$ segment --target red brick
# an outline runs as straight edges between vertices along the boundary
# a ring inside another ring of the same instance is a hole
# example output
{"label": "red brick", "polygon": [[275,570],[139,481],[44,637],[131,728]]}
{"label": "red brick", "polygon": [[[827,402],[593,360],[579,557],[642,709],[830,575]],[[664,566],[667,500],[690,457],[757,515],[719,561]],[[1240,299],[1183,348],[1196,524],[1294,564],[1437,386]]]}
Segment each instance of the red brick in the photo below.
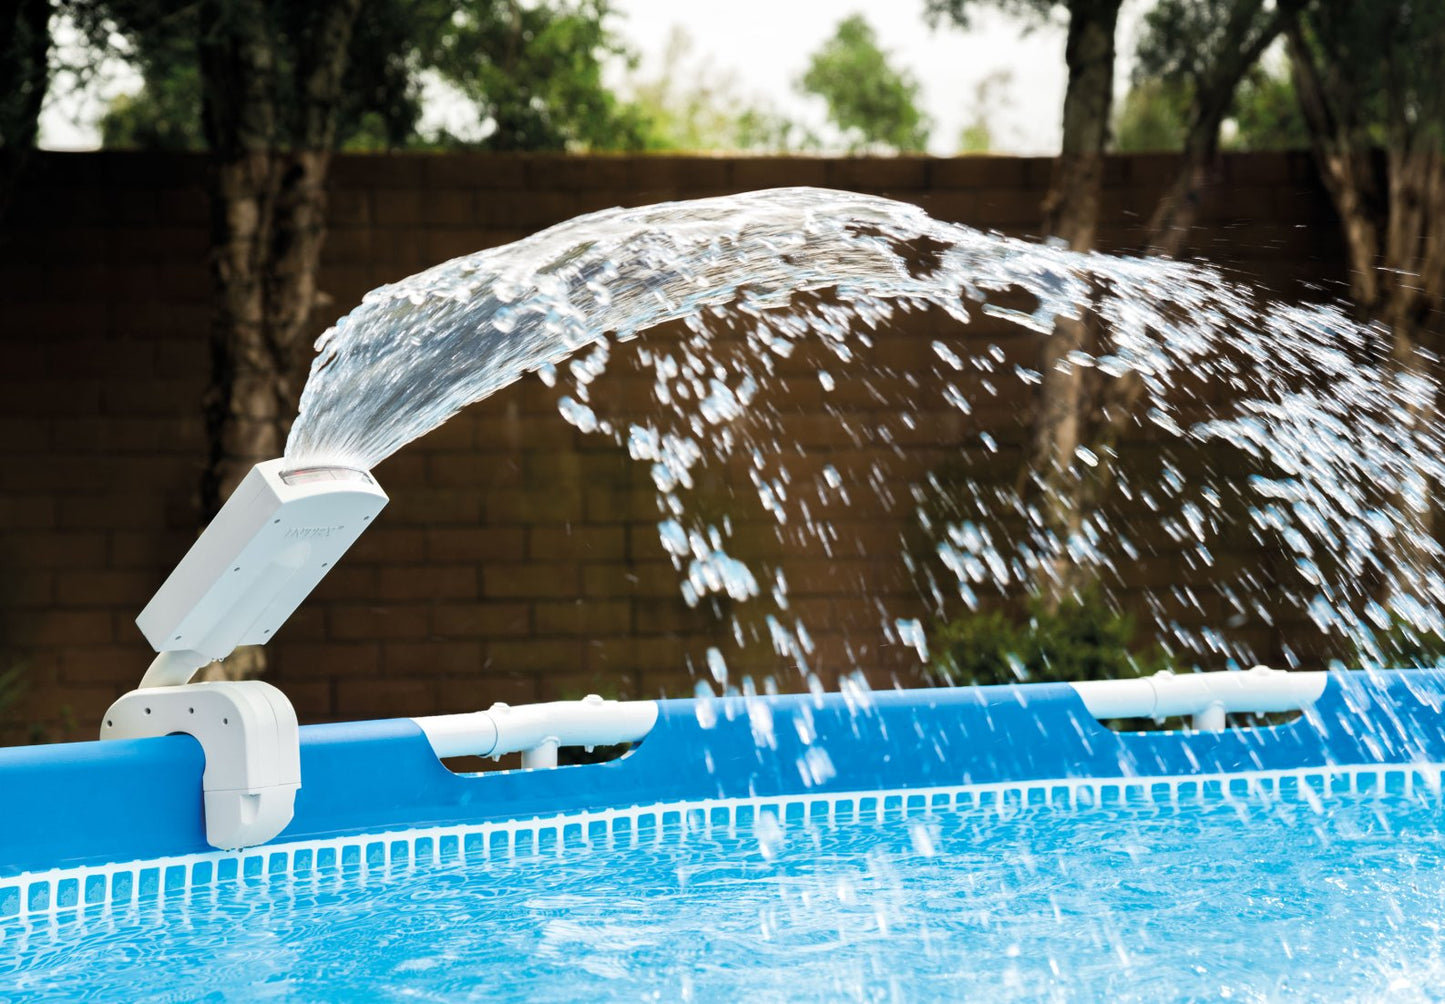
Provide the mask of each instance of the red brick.
{"label": "red brick", "polygon": [[358,680],[338,679],[335,684],[335,710],[337,714],[355,718],[390,718],[433,714],[436,710],[436,700],[433,686],[427,680]]}
{"label": "red brick", "polygon": [[332,683],[328,680],[316,680],[318,681],[292,682],[285,689],[286,696],[293,706],[301,723],[305,724],[319,720],[328,720],[336,714]]}
{"label": "red brick", "polygon": [[327,609],[326,616],[330,637],[341,640],[424,638],[430,633],[428,608],[421,606],[338,606]]}
{"label": "red brick", "polygon": [[345,154],[334,157],[329,169],[328,182],[331,189],[419,189],[424,181],[429,156],[409,153],[395,154]]}
{"label": "red brick", "polygon": [[433,681],[438,713],[461,713],[486,709],[498,702],[516,705],[534,703],[541,699],[537,676],[529,673],[492,673],[485,675],[472,674],[462,677],[441,678]]}
{"label": "red brick", "polygon": [[277,653],[276,681],[298,679],[342,677],[358,678],[378,675],[380,671],[380,647],[376,642],[347,643],[336,641],[321,643],[287,643],[280,641],[273,647]]}
{"label": "red brick", "polygon": [[476,524],[481,518],[481,499],[477,492],[465,489],[426,489],[413,487],[393,497],[387,507],[386,519],[394,525]]}
{"label": "red brick", "polygon": [[732,170],[732,183],[738,191],[746,191],[779,187],[806,186],[826,187],[829,183],[829,162],[821,158],[797,157],[744,157],[735,161]]}
{"label": "red brick", "polygon": [[630,603],[625,600],[590,600],[556,603],[539,601],[535,606],[536,631],[541,636],[578,635],[589,636],[628,633],[632,628]]}
{"label": "red brick", "polygon": [[[426,555],[426,534],[419,529],[378,525],[363,533],[347,553],[346,558],[347,562],[384,563],[401,563],[421,561]],[[385,520],[385,512],[380,519]]]}
{"label": "red brick", "polygon": [[428,229],[423,236],[423,250],[424,260],[428,263],[439,263],[471,255],[488,247],[484,232],[475,224],[470,223],[470,212],[467,217],[460,221],[466,229]]}
{"label": "red brick", "polygon": [[517,155],[480,153],[450,153],[426,157],[424,164],[426,181],[429,188],[469,188],[487,191],[502,188],[520,188],[524,182],[526,158]]}
{"label": "red brick", "polygon": [[118,606],[139,612],[158,586],[153,575],[136,571],[64,571],[55,577],[55,599],[60,606],[73,607]]}
{"label": "red brick", "polygon": [[56,501],[50,496],[0,497],[0,532],[18,530],[47,528],[54,527],[56,520]]}
{"label": "red brick", "polygon": [[116,646],[67,647],[59,653],[59,679],[66,685],[112,685],[126,690],[133,689],[139,682],[153,654],[148,652],[144,646]]}
{"label": "red brick", "polygon": [[484,499],[484,510],[487,521],[494,524],[528,524],[536,522],[563,522],[582,521],[585,510],[584,497],[577,484],[559,486],[554,490],[545,490],[539,487],[527,490],[493,489],[487,492]]}
{"label": "red brick", "polygon": [[418,226],[424,223],[422,205],[423,194],[419,191],[402,189],[395,189],[382,192],[375,192],[372,197],[373,218],[378,227],[407,226]]}
{"label": "red brick", "polygon": [[446,565],[431,564],[409,567],[386,566],[378,570],[376,600],[418,601],[442,599],[449,600],[475,599],[478,593],[478,574],[475,565]]}
{"label": "red brick", "polygon": [[105,535],[98,532],[35,531],[23,534],[7,533],[0,537],[8,562],[32,569],[93,569],[105,566],[108,548]]}
{"label": "red brick", "polygon": [[639,688],[635,674],[622,672],[591,673],[585,672],[549,673],[539,677],[540,697],[544,701],[567,700],[579,700],[591,694],[597,694],[607,699],[628,700],[639,697]]}
{"label": "red brick", "polygon": [[883,193],[898,197],[899,192],[923,189],[928,184],[930,160],[922,157],[898,156],[894,157],[858,157],[834,160],[828,164],[829,186],[841,189]]}
{"label": "red brick", "polygon": [[472,526],[468,527],[438,527],[426,531],[426,557],[433,562],[479,561],[484,562],[511,561],[521,560],[526,554],[527,529],[519,527]]}
{"label": "red brick", "polygon": [[68,646],[101,645],[110,643],[114,637],[110,611],[103,610],[49,610],[32,615],[18,632],[18,640],[27,645],[46,646]]}
{"label": "red brick", "polygon": [[[604,598],[611,597],[634,597],[666,598],[679,596],[683,573],[676,569],[670,561],[663,560],[626,563],[589,563],[582,566],[583,594],[588,597]],[[640,531],[644,535],[648,533],[645,529]],[[660,548],[655,548],[660,555]]]}
{"label": "red brick", "polygon": [[688,607],[680,596],[674,600],[643,598],[633,600],[636,630],[643,635],[676,632],[694,632],[705,631],[718,625],[719,620],[710,610],[706,600],[696,608]]}
{"label": "red brick", "polygon": [[623,527],[619,525],[594,526],[590,525],[569,526],[534,526],[528,530],[528,557],[539,560],[572,559],[586,561],[620,560],[626,553],[627,538]]}
{"label": "red brick", "polygon": [[483,595],[489,598],[566,598],[579,596],[581,584],[576,564],[534,563],[512,565],[493,563],[483,569]]}
{"label": "red brick", "polygon": [[1052,168],[1052,158],[1022,158],[969,155],[935,160],[930,163],[930,180],[933,190],[1023,188],[1034,189],[1041,198]]}
{"label": "red brick", "polygon": [[370,194],[364,191],[334,190],[327,194],[327,211],[328,231],[326,251],[329,255],[331,237],[340,229],[352,226],[364,226],[370,224]]}
{"label": "red brick", "polygon": [[524,603],[450,603],[433,607],[433,629],[436,635],[443,638],[527,636],[532,632],[531,605]]}
{"label": "red brick", "polygon": [[487,644],[486,665],[490,673],[574,673],[583,665],[584,649],[580,640],[532,639],[528,640],[495,640]]}
{"label": "red brick", "polygon": [[421,642],[383,642],[382,647],[383,676],[392,677],[421,677],[467,675],[478,673],[483,667],[484,650],[481,642],[441,641]]}
{"label": "red brick", "polygon": [[468,489],[471,496],[480,505],[484,489],[505,486],[513,486],[521,483],[522,477],[520,466],[515,460],[490,453],[463,453],[428,456],[427,480],[429,484],[448,490]]}

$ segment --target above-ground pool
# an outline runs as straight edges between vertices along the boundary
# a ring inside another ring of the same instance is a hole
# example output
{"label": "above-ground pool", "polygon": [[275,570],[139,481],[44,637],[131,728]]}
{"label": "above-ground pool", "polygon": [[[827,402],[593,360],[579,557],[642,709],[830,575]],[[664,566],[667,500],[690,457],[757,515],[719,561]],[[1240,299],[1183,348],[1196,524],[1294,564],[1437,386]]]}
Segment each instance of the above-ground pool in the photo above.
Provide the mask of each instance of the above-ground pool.
{"label": "above-ground pool", "polygon": [[1411,998],[1439,985],[1445,894],[1440,810],[1445,672],[1332,673],[1318,699],[1287,724],[1204,732],[1114,732],[1099,722],[1072,685],[660,701],[653,726],[629,754],[605,763],[459,776],[438,761],[435,734],[409,719],[302,728],[302,784],[292,822],[273,843],[232,853],[207,847],[200,792],[202,749],[188,735],[0,750],[0,781],[12,822],[0,835],[0,998],[403,1000],[800,999]]}

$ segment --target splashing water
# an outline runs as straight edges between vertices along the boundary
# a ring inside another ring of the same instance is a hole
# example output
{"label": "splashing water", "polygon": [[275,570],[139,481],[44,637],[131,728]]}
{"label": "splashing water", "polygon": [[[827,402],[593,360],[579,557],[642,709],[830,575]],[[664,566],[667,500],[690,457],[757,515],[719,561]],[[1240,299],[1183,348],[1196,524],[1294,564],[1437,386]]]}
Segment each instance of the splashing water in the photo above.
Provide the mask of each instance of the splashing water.
{"label": "splashing water", "polygon": [[[592,214],[507,246],[459,258],[375,291],[322,337],[285,455],[290,463],[371,467],[471,404],[531,373],[558,389],[561,416],[582,432],[609,437],[650,468],[659,500],[659,536],[691,605],[712,597],[772,603],[764,622],[771,647],[808,675],[813,644],[803,620],[790,614],[784,566],[753,567],[729,555],[730,524],[690,509],[685,499],[706,464],[745,468],[758,502],[780,527],[833,553],[840,531],[821,511],[865,490],[893,504],[901,493],[915,500],[947,582],[905,555],[933,610],[1026,585],[1055,554],[1107,571],[1148,551],[1132,527],[1114,525],[1108,505],[1091,513],[1067,540],[1055,539],[1028,494],[981,479],[898,486],[882,460],[849,479],[829,463],[815,485],[795,481],[787,458],[803,454],[773,398],[786,382],[779,365],[807,346],[832,361],[813,375],[824,401],[848,387],[871,389],[880,373],[906,389],[894,424],[858,431],[844,407],[827,406],[841,437],[903,454],[899,434],[936,403],[965,422],[1009,380],[1036,386],[1044,376],[994,344],[963,341],[979,314],[1039,334],[1090,309],[1109,333],[1105,350],[1071,353],[1057,363],[1104,382],[1127,376],[1143,383],[1135,421],[1166,441],[1221,445],[1250,459],[1249,478],[1187,477],[1167,456],[1148,481],[1119,472],[1114,490],[1148,509],[1188,566],[1218,571],[1208,587],[1170,585],[1148,599],[1166,645],[1217,661],[1255,659],[1248,643],[1226,636],[1231,619],[1268,619],[1284,577],[1299,615],[1375,654],[1373,637],[1397,618],[1420,632],[1445,633],[1440,550],[1420,527],[1419,513],[1443,476],[1438,434],[1400,421],[1436,398],[1437,386],[1426,377],[1395,375],[1372,349],[1378,336],[1331,308],[1268,305],[1211,269],[1170,262],[1073,253],[938,222],[914,206],[857,194],[800,188]],[[671,320],[688,330],[682,346],[637,351],[652,377],[650,413],[621,426],[593,407],[614,347]],[[901,310],[944,311],[958,326],[933,342],[928,362],[890,368],[860,361]],[[1285,572],[1224,572],[1213,549],[1231,533],[1290,556]],[[879,609],[881,634],[926,654],[920,622]],[[1181,607],[1205,611],[1204,588],[1217,593],[1225,624],[1190,633],[1175,620]],[[1407,536],[1416,561],[1394,568],[1381,556]],[[1074,468],[1084,473],[1114,459],[1081,445]],[[1393,578],[1392,610],[1384,610],[1368,582]],[[975,424],[976,442],[990,455],[1000,451],[994,435]],[[939,493],[954,497],[941,517],[928,500]],[[1202,386],[1228,387],[1233,399],[1221,403]]]}

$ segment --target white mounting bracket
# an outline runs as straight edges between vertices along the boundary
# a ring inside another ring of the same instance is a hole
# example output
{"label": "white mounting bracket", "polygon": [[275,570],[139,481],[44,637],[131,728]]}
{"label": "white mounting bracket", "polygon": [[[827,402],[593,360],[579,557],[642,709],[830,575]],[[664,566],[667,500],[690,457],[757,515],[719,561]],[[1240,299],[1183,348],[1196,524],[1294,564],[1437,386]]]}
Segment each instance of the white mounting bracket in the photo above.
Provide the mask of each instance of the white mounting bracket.
{"label": "white mounting bracket", "polygon": [[1324,671],[1283,671],[1257,665],[1249,670],[1175,674],[1165,671],[1146,677],[1118,680],[1071,682],[1091,715],[1100,719],[1125,718],[1151,718],[1158,720],[1171,716],[1190,715],[1194,730],[1216,732],[1226,728],[1226,714],[1298,711],[1318,700],[1326,687],[1327,675]]}
{"label": "white mounting bracket", "polygon": [[508,753],[521,752],[523,768],[548,768],[558,766],[558,747],[580,746],[588,748],[641,741],[657,722],[658,708],[656,701],[628,701],[606,700],[592,693],[578,701],[560,701],[513,707],[498,701],[486,711],[417,718],[412,720],[420,727],[439,759],[471,755],[497,758]]}
{"label": "white mounting bracket", "polygon": [[231,850],[263,844],[278,835],[293,818],[295,793],[300,786],[299,732],[295,710],[280,690],[260,680],[206,682],[179,686],[150,687],[125,694],[106,711],[100,736],[102,740],[152,737],[180,733],[188,734],[199,740],[205,755],[203,794],[207,841],[216,848]]}

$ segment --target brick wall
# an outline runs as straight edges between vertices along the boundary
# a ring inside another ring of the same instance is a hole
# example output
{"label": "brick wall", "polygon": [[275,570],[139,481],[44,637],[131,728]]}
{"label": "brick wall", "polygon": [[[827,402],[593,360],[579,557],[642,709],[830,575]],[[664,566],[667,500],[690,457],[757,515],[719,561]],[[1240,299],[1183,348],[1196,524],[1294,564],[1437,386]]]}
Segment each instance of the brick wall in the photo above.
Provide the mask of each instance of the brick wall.
{"label": "brick wall", "polygon": [[[202,437],[198,406],[206,377],[207,243],[203,161],[189,157],[107,153],[39,156],[0,234],[0,645],[6,665],[21,664],[28,689],[0,727],[0,741],[89,737],[105,705],[136,682],[151,656],[132,619],[195,534]],[[304,720],[445,712],[599,691],[632,697],[691,693],[689,665],[718,644],[736,674],[775,675],[786,690],[799,682],[765,642],[747,640],[760,626],[750,609],[688,609],[656,534],[657,509],[647,470],[605,439],[579,434],[557,417],[554,392],[531,378],[474,407],[377,469],[393,504],[276,639],[272,679],[289,693]],[[1037,159],[763,159],[409,155],[339,157],[332,172],[331,221],[321,285],[333,299],[326,319],[346,311],[368,289],[454,256],[517,239],[579,212],[799,183],[846,188],[914,201],[939,218],[1017,234],[1033,233],[1051,162]],[[831,512],[846,540],[833,554],[775,531],[736,471],[705,471],[695,501],[734,520],[736,555],[763,563],[786,560],[794,607],[818,642],[813,664],[825,681],[860,665],[878,686],[920,678],[910,654],[880,643],[871,592],[906,613],[915,590],[894,556],[912,504],[855,490],[853,508]],[[1306,157],[1253,155],[1225,158],[1194,252],[1292,298],[1334,295],[1344,264],[1335,223]],[[885,452],[894,484],[967,463],[973,475],[1013,480],[1022,400],[995,405],[1002,456],[967,450],[957,416],[939,410],[906,430],[870,390],[844,386],[825,398],[806,354],[781,375],[794,474],[808,480],[827,462],[860,481]],[[1170,158],[1132,157],[1110,161],[1104,204],[1106,245],[1130,248],[1171,168]],[[873,358],[893,366],[921,359],[938,332],[960,333],[943,317],[911,314],[877,339]],[[618,419],[637,407],[635,345],[616,354],[599,410]],[[1130,572],[1127,594],[1179,577],[1179,559],[1160,548]],[[1270,653],[1302,626],[1287,617],[1251,629],[1260,650]],[[827,409],[843,408],[864,437],[841,437]],[[1222,561],[1269,563],[1244,541]],[[1129,442],[1130,462],[1147,467],[1157,448]],[[902,451],[883,450],[876,430],[887,426]],[[969,337],[1010,337],[981,325]],[[730,639],[737,615],[747,644]]]}

